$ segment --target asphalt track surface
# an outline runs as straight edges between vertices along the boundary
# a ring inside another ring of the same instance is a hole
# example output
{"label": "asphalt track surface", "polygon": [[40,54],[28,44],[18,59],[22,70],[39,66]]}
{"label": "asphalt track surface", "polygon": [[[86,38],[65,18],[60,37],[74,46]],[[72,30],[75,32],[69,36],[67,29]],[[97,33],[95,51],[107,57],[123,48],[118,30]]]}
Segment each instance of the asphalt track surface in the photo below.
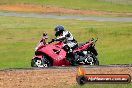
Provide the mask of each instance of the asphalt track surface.
{"label": "asphalt track surface", "polygon": [[[52,69],[75,69],[80,66],[52,66],[54,67],[43,68],[45,67],[38,68],[38,67],[24,68],[1,68],[0,71],[11,70],[11,71],[14,70],[39,70]],[[113,64],[109,65],[105,65],[93,66],[89,66],[83,65],[80,67],[87,68],[116,68],[129,67],[131,68],[132,66],[132,64]]]}
{"label": "asphalt track surface", "polygon": [[[73,88],[74,85],[77,85],[76,78],[78,70],[76,66],[74,66],[69,67],[59,67],[41,68],[8,68],[0,69],[0,88]],[[132,78],[132,64],[127,64],[121,65],[117,64],[119,65],[109,65],[91,66],[82,66],[85,70],[87,74],[129,74]]]}
{"label": "asphalt track surface", "polygon": [[132,17],[100,17],[86,16],[88,17],[80,16],[68,16],[60,15],[42,14],[31,13],[25,14],[27,13],[22,13],[8,12],[0,12],[0,16],[7,16],[20,17],[24,17],[39,18],[45,18],[60,19],[66,19],[81,20],[88,20],[101,21],[105,21],[120,22],[132,22]]}

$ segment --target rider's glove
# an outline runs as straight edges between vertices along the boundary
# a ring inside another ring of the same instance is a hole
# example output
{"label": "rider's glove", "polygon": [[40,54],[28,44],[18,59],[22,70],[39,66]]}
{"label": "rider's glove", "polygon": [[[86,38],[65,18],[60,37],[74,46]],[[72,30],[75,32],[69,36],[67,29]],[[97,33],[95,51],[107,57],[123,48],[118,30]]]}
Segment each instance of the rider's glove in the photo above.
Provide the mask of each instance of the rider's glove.
{"label": "rider's glove", "polygon": [[58,41],[58,39],[54,38],[56,39],[52,39],[53,43],[55,41]]}
{"label": "rider's glove", "polygon": [[51,42],[57,41],[56,40],[56,39],[52,39]]}
{"label": "rider's glove", "polygon": [[52,42],[56,41],[54,40],[56,39],[52,39]]}
{"label": "rider's glove", "polygon": [[47,43],[49,44],[53,42],[58,40],[57,39],[53,39],[49,42]]}

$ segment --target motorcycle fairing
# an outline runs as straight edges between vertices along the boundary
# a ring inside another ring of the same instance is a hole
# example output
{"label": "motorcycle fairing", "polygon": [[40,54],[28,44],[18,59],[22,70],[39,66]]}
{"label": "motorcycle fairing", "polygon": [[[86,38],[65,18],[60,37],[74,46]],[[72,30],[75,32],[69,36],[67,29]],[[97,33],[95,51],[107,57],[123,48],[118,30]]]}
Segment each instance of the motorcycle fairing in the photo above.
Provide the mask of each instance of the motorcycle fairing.
{"label": "motorcycle fairing", "polygon": [[[66,60],[66,52],[61,48],[56,45],[49,44],[51,45],[46,45],[46,47],[41,47],[43,48],[38,49],[38,52],[42,52],[47,55],[51,58],[52,58],[53,62],[54,67],[55,66],[59,66],[71,64]],[[64,58],[65,58],[65,59],[64,60]]]}

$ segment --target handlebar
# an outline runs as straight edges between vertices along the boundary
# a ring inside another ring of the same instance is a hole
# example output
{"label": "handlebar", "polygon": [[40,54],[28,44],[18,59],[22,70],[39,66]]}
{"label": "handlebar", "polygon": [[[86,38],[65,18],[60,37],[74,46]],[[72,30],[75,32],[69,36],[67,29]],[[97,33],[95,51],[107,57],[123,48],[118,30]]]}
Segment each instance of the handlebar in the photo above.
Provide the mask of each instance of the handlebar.
{"label": "handlebar", "polygon": [[53,42],[57,40],[56,39],[52,39],[50,42],[47,43],[49,44]]}
{"label": "handlebar", "polygon": [[47,43],[49,44],[53,42],[55,41],[51,40],[51,41]]}

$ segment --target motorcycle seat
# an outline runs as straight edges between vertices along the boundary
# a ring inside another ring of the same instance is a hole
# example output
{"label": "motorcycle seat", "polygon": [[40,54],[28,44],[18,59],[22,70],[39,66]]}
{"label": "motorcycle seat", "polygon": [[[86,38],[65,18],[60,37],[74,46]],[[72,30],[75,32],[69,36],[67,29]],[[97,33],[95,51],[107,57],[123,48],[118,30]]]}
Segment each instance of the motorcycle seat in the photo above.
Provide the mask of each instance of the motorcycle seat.
{"label": "motorcycle seat", "polygon": [[76,45],[72,48],[74,50],[79,48],[85,44],[86,43],[80,43]]}

